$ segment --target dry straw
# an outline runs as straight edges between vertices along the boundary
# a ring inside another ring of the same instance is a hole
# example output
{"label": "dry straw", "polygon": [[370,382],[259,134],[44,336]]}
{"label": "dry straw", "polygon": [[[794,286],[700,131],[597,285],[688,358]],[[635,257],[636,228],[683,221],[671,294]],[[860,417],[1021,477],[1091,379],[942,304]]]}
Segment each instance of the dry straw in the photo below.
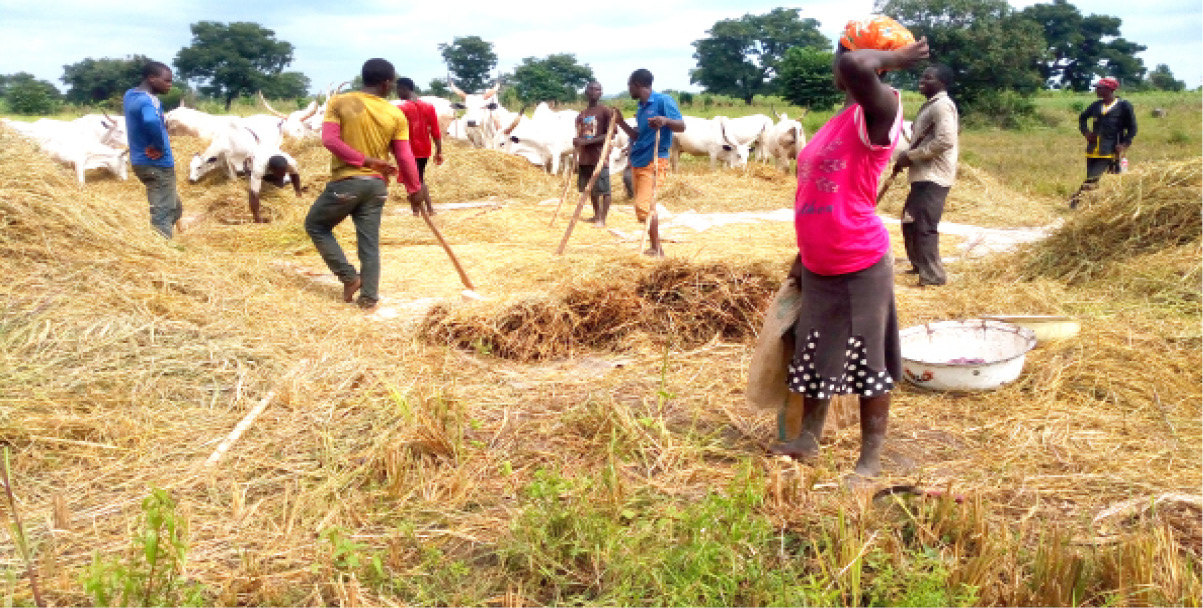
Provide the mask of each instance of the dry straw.
{"label": "dry straw", "polygon": [[[0,128],[0,406],[0,441],[13,449],[13,483],[48,604],[88,604],[78,580],[94,557],[128,553],[131,527],[149,487],[169,488],[189,526],[187,579],[201,583],[213,604],[471,604],[556,601],[561,590],[539,586],[539,574],[497,559],[527,505],[525,497],[540,470],[583,481],[553,498],[635,511],[637,521],[667,521],[751,469],[765,502],[758,510],[789,538],[835,537],[831,556],[797,553],[810,572],[833,574],[834,601],[858,605],[852,578],[877,574],[848,566],[858,554],[887,560],[895,572],[909,571],[917,555],[939,555],[950,581],[976,585],[983,604],[1049,604],[1071,602],[1079,574],[1089,603],[1198,603],[1198,516],[1182,503],[1155,501],[1166,493],[1199,494],[1201,350],[1198,307],[1160,304],[1187,300],[1150,261],[1197,270],[1197,208],[1193,227],[1181,201],[1198,206],[1198,186],[1176,186],[1181,169],[1122,177],[1052,239],[1082,239],[1081,255],[1055,260],[1039,249],[974,265],[954,264],[951,285],[921,290],[900,277],[897,288],[901,324],[996,313],[1063,313],[1083,320],[1081,336],[1033,350],[1020,381],[991,394],[949,395],[902,388],[896,396],[886,454],[888,481],[952,490],[966,502],[906,503],[907,509],[870,504],[838,484],[855,459],[859,436],[855,425],[829,428],[821,461],[805,466],[761,457],[776,423],[743,405],[742,391],[751,335],[794,249],[789,225],[753,224],[677,236],[665,264],[645,262],[604,230],[582,230],[572,254],[556,261],[549,253],[560,233],[545,226],[553,208],[534,204],[560,194],[557,179],[501,153],[451,148],[448,165],[430,171],[435,202],[512,201],[499,208],[444,212],[438,220],[481,289],[513,296],[431,312],[418,334],[404,322],[376,323],[338,301],[337,290],[276,269],[280,261],[320,265],[299,223],[326,178],[328,155],[317,146],[295,146],[308,190],[303,200],[270,189],[264,198],[279,220],[265,226],[223,223],[211,213],[170,244],[149,230],[143,187],[106,178],[77,189],[70,175]],[[673,211],[767,210],[790,205],[792,179],[767,167],[709,173],[693,165],[667,179],[662,199]],[[385,276],[395,298],[454,297],[459,283],[429,231],[403,207],[385,220]],[[246,217],[243,183],[216,179],[180,187],[188,212],[222,209],[233,220]],[[274,390],[276,397],[210,471],[199,466],[260,401]],[[336,552],[349,546],[364,561],[378,559],[391,584],[370,583],[368,568],[351,574]],[[606,558],[568,573],[583,585],[606,585]],[[1136,499],[1155,505],[1096,528],[1095,516]],[[0,538],[0,567],[20,571],[12,541]],[[173,139],[180,161],[204,147],[194,139]],[[1096,266],[1067,275],[1044,271],[1084,259]],[[28,581],[21,577],[12,592],[15,603],[30,602]],[[617,206],[614,225],[633,232],[637,224]],[[1095,257],[1110,244],[1135,257]],[[789,547],[748,547],[748,559]],[[294,378],[285,373],[305,359],[311,362]],[[1095,230],[1107,231],[1109,241],[1088,241]]]}

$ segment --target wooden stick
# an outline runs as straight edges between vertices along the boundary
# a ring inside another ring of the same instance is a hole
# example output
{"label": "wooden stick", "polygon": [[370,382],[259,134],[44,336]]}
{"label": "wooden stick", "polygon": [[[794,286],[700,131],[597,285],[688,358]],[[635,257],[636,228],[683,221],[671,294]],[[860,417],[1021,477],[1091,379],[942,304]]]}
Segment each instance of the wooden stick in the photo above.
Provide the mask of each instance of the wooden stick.
{"label": "wooden stick", "polygon": [[[562,255],[585,203],[589,198],[601,172],[601,168],[597,167],[580,197],[574,213],[567,227],[561,242],[555,253],[557,255]],[[617,114],[612,107],[610,113],[610,122],[605,137],[605,141],[601,150],[599,163],[608,161],[611,144],[617,120]]]}
{"label": "wooden stick", "polygon": [[0,472],[3,476],[3,482],[9,505],[9,509],[13,522],[12,534],[14,542],[25,564],[35,605],[41,608],[46,606],[41,595],[33,559],[30,553],[22,522],[17,506],[9,472],[9,449],[4,446],[2,456],[3,460]]}
{"label": "wooden stick", "polygon": [[[205,462],[203,466],[209,468],[219,463],[226,453],[248,428],[253,424],[256,419],[276,397],[278,391],[274,389],[263,398],[256,405],[238,424],[222,443],[216,449]],[[308,364],[308,360],[301,360],[284,377],[285,382],[293,377]]]}
{"label": "wooden stick", "polygon": [[895,164],[891,174],[882,186],[877,196],[876,204],[879,204],[891,186],[896,177],[901,173],[902,169],[898,164]]}
{"label": "wooden stick", "polygon": [[579,164],[579,159],[580,149],[575,149],[574,154],[573,163],[568,172],[565,181],[561,197],[550,222],[548,226],[553,226],[558,216],[558,214],[568,194],[573,174],[577,172]]}
{"label": "wooden stick", "polygon": [[660,129],[657,129],[655,133],[652,164],[653,172],[653,188],[648,219],[646,227],[642,231],[639,245],[638,252],[642,254],[647,235],[649,234],[651,227],[657,216],[657,209],[656,196],[658,188],[659,161],[658,152],[660,137]]}
{"label": "wooden stick", "polygon": [[419,209],[423,218],[432,231],[438,241],[450,258],[460,278],[463,285],[468,289],[475,292],[475,288],[462,266],[460,262],[446,241],[429,216],[423,204]]}

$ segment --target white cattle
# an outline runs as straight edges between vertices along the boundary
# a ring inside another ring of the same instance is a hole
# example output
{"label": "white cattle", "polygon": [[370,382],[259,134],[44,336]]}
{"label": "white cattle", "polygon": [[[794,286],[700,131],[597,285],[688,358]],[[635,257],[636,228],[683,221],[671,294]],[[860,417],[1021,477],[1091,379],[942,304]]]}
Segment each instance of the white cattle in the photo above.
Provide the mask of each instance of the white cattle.
{"label": "white cattle", "polygon": [[674,134],[670,151],[670,159],[673,170],[677,169],[680,155],[708,156],[712,170],[720,160],[729,167],[741,168],[746,166],[751,145],[759,135],[754,134],[745,140],[736,139],[727,132],[728,118],[721,116],[712,119],[684,116],[686,128],[684,132]]}
{"label": "white cattle", "polygon": [[502,150],[523,157],[533,164],[543,167],[552,174],[558,174],[561,166],[574,151],[572,141],[576,134],[576,120],[579,113],[571,110],[557,111],[551,110],[547,103],[539,103],[530,119],[520,113],[514,114],[507,128],[502,129],[501,133],[505,138]]}
{"label": "white cattle", "polygon": [[744,141],[749,142],[750,153],[754,153],[755,160],[764,160],[768,158],[765,147],[769,132],[774,126],[772,118],[763,114],[754,114],[741,117],[727,119],[725,130],[728,137],[735,141]]}
{"label": "white cattle", "polygon": [[434,96],[422,96],[419,99],[433,106],[438,119],[439,127],[441,133],[446,133],[451,124],[456,118],[456,112],[451,102],[443,98]]}
{"label": "white cattle", "polygon": [[460,103],[453,104],[453,108],[465,110],[463,118],[468,139],[476,148],[496,149],[501,142],[498,133],[505,128],[503,121],[507,114],[498,100],[498,85],[479,94],[469,94],[462,91],[449,81],[450,90],[462,98]]}
{"label": "white cattle", "polygon": [[788,118],[787,113],[778,113],[779,122],[769,130],[765,139],[764,151],[767,158],[773,159],[778,168],[788,172],[792,161],[796,159],[801,149],[805,146],[806,138],[804,130],[800,121]]}
{"label": "white cattle", "polygon": [[127,146],[127,135],[126,122],[124,116],[114,117],[104,114],[89,114],[76,119],[72,122],[94,135],[102,144],[114,147]]}
{"label": "white cattle", "polygon": [[467,134],[466,123],[463,118],[455,118],[448,126],[444,132],[444,134],[452,139],[460,141],[470,141]]}
{"label": "white cattle", "polygon": [[105,169],[124,181],[128,178],[128,150],[116,148],[101,142],[114,140],[113,134],[118,127],[114,122],[109,130],[98,137],[86,124],[48,119],[41,119],[33,123],[8,122],[9,127],[29,139],[54,160],[74,170],[79,187],[85,186],[85,172],[94,169]]}
{"label": "white cattle", "polygon": [[235,124],[251,131],[261,145],[267,145],[279,147],[283,144],[285,132],[285,121],[275,116],[264,114],[257,114],[238,119]]}
{"label": "white cattle", "polygon": [[239,174],[249,171],[247,162],[261,146],[278,148],[280,144],[276,141],[265,141],[259,138],[255,131],[243,124],[231,124],[215,133],[211,142],[204,152],[194,155],[190,163],[189,182],[194,184],[209,173],[217,169],[225,169],[227,177],[235,180]]}
{"label": "white cattle", "polygon": [[239,117],[227,115],[213,115],[191,108],[182,105],[166,113],[164,117],[168,133],[175,136],[186,135],[192,136],[211,141],[216,133],[236,123]]}
{"label": "white cattle", "polygon": [[312,129],[310,119],[318,114],[319,105],[316,100],[310,102],[305,109],[292,112],[286,115],[274,109],[263,96],[261,92],[257,92],[257,97],[260,103],[273,115],[283,120],[281,128],[283,135],[295,140],[304,140],[320,136],[320,123],[318,130]]}
{"label": "white cattle", "polygon": [[[611,175],[618,175],[624,172],[629,166],[630,159],[629,154],[629,149],[631,141],[623,129],[616,127],[615,132],[615,138],[610,151],[609,166]],[[637,120],[631,117],[624,122],[634,130],[637,130]]]}

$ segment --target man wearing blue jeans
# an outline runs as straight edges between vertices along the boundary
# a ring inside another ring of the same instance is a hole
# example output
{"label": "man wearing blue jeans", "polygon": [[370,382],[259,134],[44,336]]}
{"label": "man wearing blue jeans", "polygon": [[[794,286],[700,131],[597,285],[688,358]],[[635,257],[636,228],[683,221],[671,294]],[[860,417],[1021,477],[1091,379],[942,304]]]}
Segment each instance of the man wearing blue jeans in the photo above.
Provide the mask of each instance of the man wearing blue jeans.
{"label": "man wearing blue jeans", "polygon": [[[387,101],[396,78],[394,66],[384,59],[369,59],[362,67],[363,89],[339,95],[329,100],[323,123],[322,144],[332,153],[331,180],[311,208],[305,220],[305,228],[328,267],[343,282],[343,298],[345,302],[355,301],[355,293],[359,292],[357,303],[361,308],[372,309],[378,304],[380,271],[379,232],[383,208],[388,196],[387,179],[399,170],[387,160],[390,152],[396,157],[411,206],[424,202],[416,163],[410,147],[408,122],[404,113]],[[358,256],[361,267],[359,273],[347,260],[331,230],[349,216],[356,227]]]}
{"label": "man wearing blue jeans", "polygon": [[147,187],[151,225],[167,238],[172,238],[174,227],[182,215],[182,206],[176,185],[174,161],[158,95],[166,94],[171,90],[173,78],[170,68],[161,62],[151,61],[143,67],[141,84],[125,93],[123,100],[123,107],[126,120],[131,163],[136,176]]}

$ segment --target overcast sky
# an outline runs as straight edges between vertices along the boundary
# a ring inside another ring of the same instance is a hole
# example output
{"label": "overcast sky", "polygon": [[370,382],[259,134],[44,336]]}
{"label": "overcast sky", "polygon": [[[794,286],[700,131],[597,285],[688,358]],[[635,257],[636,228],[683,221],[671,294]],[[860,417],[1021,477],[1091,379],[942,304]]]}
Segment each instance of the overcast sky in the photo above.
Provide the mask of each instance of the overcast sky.
{"label": "overcast sky", "polygon": [[[494,43],[501,71],[509,71],[525,58],[569,51],[591,67],[609,94],[623,89],[629,72],[642,66],[654,71],[656,89],[697,90],[689,81],[689,70],[695,65],[692,45],[717,20],[768,11],[782,3],[757,0],[683,0],[580,2],[531,3],[470,0],[407,2],[316,2],[308,0],[274,3],[198,0],[153,4],[62,0],[45,5],[38,2],[0,0],[0,75],[24,70],[61,86],[62,66],[84,59],[144,54],[171,64],[177,51],[190,42],[189,24],[201,20],[258,22],[295,46],[293,69],[308,75],[316,88],[353,77],[367,57],[385,57],[422,86],[447,72],[436,46],[457,36],[477,35]],[[1123,36],[1149,47],[1141,56],[1149,69],[1160,63],[1169,64],[1176,76],[1193,88],[1203,83],[1203,8],[1199,0],[1078,0],[1075,4],[1084,12],[1121,16]],[[814,0],[785,6],[801,8],[802,16],[820,20],[822,32],[832,39],[848,19],[870,14],[873,0]],[[1010,0],[1016,8],[1034,4],[1036,0]]]}

